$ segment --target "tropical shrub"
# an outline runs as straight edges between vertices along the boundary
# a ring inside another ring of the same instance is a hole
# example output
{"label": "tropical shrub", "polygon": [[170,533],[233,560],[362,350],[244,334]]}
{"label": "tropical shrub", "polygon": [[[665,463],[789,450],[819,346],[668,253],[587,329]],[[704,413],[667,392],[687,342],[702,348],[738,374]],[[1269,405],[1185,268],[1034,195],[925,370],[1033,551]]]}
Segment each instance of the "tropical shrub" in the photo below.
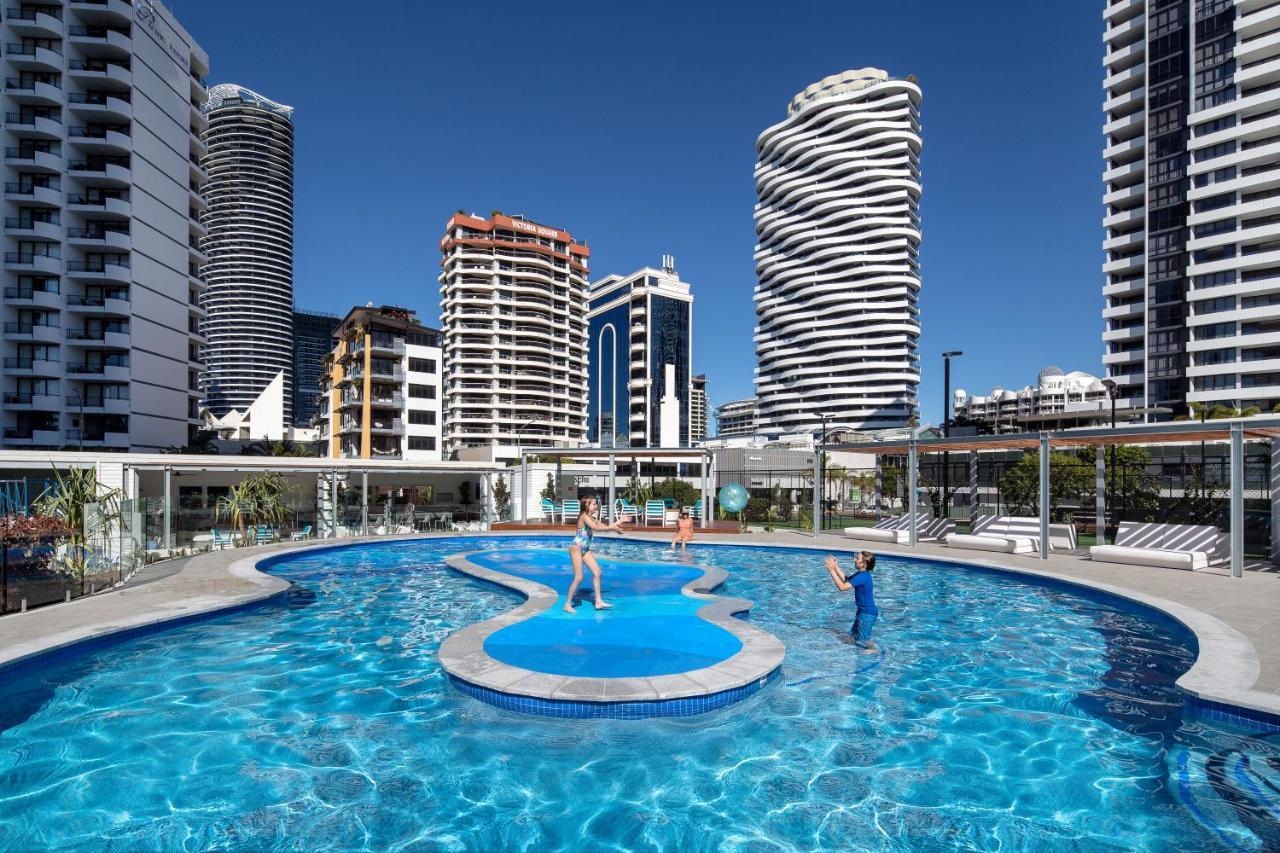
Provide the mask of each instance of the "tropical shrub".
{"label": "tropical shrub", "polygon": [[249,527],[260,525],[282,524],[288,514],[286,495],[288,490],[282,475],[272,472],[251,474],[239,483],[229,488],[227,495],[219,497],[216,508],[216,517],[220,520],[227,520],[241,535],[241,543],[248,544],[247,532]]}
{"label": "tropical shrub", "polygon": [[[54,518],[66,531],[67,547],[54,556],[52,564],[55,569],[74,578],[83,594],[87,567],[85,537],[108,533],[120,518],[119,490],[107,487],[98,481],[96,470],[92,468],[73,468],[64,475],[55,469],[55,480],[31,506],[36,514]],[[98,504],[98,511],[91,516],[87,516],[85,506]]]}

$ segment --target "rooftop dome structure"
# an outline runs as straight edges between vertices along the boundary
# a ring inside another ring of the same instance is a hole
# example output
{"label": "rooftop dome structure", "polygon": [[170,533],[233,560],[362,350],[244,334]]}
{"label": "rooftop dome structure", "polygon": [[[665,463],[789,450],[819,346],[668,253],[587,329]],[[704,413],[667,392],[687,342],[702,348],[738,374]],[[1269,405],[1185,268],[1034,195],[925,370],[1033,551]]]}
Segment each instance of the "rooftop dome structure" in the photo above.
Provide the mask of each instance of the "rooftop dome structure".
{"label": "rooftop dome structure", "polygon": [[1037,384],[1044,385],[1047,379],[1064,376],[1064,371],[1056,366],[1047,366],[1040,371],[1037,378]]}

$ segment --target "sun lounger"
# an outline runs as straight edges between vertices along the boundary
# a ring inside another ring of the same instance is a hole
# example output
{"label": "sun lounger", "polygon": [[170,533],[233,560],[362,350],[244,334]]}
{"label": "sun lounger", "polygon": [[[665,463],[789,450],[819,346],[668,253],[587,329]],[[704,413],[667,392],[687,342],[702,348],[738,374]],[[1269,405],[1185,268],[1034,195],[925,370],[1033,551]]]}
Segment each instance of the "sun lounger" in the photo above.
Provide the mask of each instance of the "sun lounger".
{"label": "sun lounger", "polygon": [[1040,519],[1035,517],[997,516],[981,516],[974,525],[971,534],[950,533],[945,538],[946,545],[950,547],[1019,554],[1038,552],[1040,542]]}
{"label": "sun lounger", "polygon": [[1090,556],[1093,561],[1194,570],[1206,568],[1225,559],[1224,550],[1224,535],[1213,525],[1187,525],[1121,522],[1115,544],[1092,546]]}
{"label": "sun lounger", "polygon": [[[848,527],[844,529],[844,535],[849,538],[885,543],[908,544],[910,537],[909,527],[910,523],[908,514],[884,519],[872,527]],[[934,518],[920,514],[917,518],[917,540],[941,540],[956,529],[953,521],[947,519]]]}

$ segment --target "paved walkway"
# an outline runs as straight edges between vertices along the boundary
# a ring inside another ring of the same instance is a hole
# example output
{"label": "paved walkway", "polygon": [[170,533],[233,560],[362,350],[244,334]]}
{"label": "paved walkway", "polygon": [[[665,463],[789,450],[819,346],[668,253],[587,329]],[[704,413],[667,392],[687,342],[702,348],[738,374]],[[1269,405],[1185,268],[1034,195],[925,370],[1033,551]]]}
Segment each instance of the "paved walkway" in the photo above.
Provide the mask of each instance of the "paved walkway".
{"label": "paved walkway", "polygon": [[[924,542],[915,548],[876,544],[873,551],[969,563],[1081,583],[1161,608],[1196,632],[1201,650],[1194,667],[1178,683],[1194,695],[1280,714],[1280,574],[1267,568],[1247,572],[1243,578],[1231,579],[1224,570],[1194,572],[1092,562],[1079,555],[1054,555],[1049,559],[958,550]],[[91,637],[259,600],[288,589],[287,581],[257,572],[251,566],[263,556],[293,547],[287,543],[217,552],[192,557],[170,575],[173,564],[156,564],[149,581],[115,591],[0,618],[0,665]],[[738,545],[780,545],[849,552],[862,547],[857,540],[829,533],[816,538],[788,530],[765,534],[698,535],[698,541]],[[667,542],[670,534],[635,532],[630,537]],[[409,537],[370,537],[384,541]],[[505,532],[492,535],[531,535]]]}

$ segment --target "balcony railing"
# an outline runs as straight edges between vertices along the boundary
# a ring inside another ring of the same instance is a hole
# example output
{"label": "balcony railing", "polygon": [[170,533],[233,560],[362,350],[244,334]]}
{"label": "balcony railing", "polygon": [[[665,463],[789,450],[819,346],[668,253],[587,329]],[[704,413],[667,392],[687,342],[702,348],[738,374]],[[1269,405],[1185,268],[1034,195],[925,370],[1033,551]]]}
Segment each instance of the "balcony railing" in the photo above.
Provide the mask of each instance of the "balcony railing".
{"label": "balcony railing", "polygon": [[17,20],[32,21],[36,20],[37,12],[62,21],[62,11],[61,7],[43,6],[39,10],[28,8],[19,8],[9,7],[6,11],[6,18],[12,20]]}
{"label": "balcony railing", "polygon": [[7,334],[32,334],[35,328],[51,328],[55,329],[60,327],[56,319],[53,319],[40,322],[28,322],[24,321],[12,322],[5,322],[4,329]]}
{"label": "balcony railing", "polygon": [[71,261],[67,262],[67,270],[70,272],[92,272],[101,273],[105,272],[107,266],[114,266],[126,268],[130,266],[129,259],[125,257],[120,257],[109,262],[101,260],[89,261]]}
{"label": "balcony railing", "polygon": [[131,66],[128,60],[115,60],[111,61],[99,60],[70,60],[68,63],[69,70],[76,71],[106,72],[110,66],[115,66],[123,70],[127,71],[131,70]]}
{"label": "balcony railing", "polygon": [[33,392],[19,392],[15,393],[5,393],[3,396],[3,402],[8,405],[29,405],[33,403],[35,397],[58,397],[58,394],[47,394],[43,393],[37,394]]}
{"label": "balcony railing", "polygon": [[58,89],[62,88],[60,81],[56,80],[34,79],[28,80],[24,80],[20,78],[6,78],[6,88],[10,90],[23,91],[32,91],[37,83],[42,83]]}
{"label": "balcony railing", "polygon": [[[26,45],[11,43],[5,45],[5,53],[10,56],[35,56],[38,49],[36,45]],[[61,49],[56,46],[48,45],[41,45],[40,48],[45,49],[60,56],[62,55]]]}
{"label": "balcony railing", "polygon": [[109,126],[92,126],[86,127],[68,126],[67,131],[68,138],[83,138],[106,139],[108,134],[112,132],[121,134],[127,137],[131,135],[129,125],[113,125]]}
{"label": "balcony railing", "polygon": [[34,125],[37,119],[47,119],[57,123],[62,123],[62,119],[59,115],[51,113],[23,113],[5,112],[5,118],[6,122],[11,125],[15,124],[22,125]]}
{"label": "balcony railing", "polygon": [[3,361],[5,369],[31,370],[38,363],[57,363],[58,359],[54,358],[38,359],[31,357],[5,357]]}

